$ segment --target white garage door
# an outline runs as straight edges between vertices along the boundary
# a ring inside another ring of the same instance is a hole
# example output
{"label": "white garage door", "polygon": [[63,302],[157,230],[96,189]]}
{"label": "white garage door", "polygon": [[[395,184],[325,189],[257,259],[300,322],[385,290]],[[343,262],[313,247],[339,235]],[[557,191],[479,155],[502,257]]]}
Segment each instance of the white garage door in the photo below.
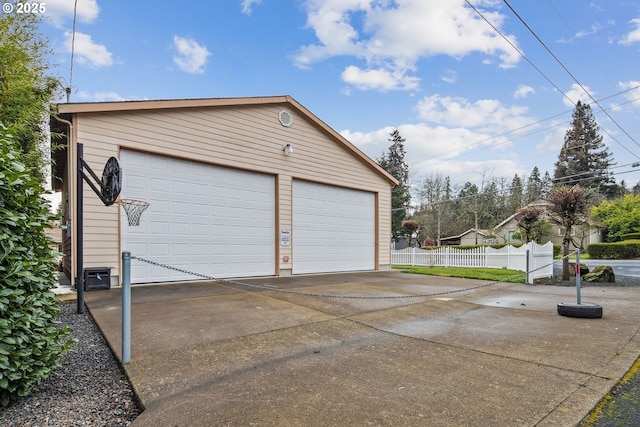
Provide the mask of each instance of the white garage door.
{"label": "white garage door", "polygon": [[[143,214],[139,226],[129,226],[123,211],[121,223],[121,246],[133,255],[186,270],[218,278],[275,275],[275,182],[272,176],[218,167],[160,156],[122,150],[120,159],[124,172],[122,198],[136,198],[148,201],[151,205]],[[131,283],[146,283],[168,281],[195,280],[199,277],[132,260]]]}
{"label": "white garage door", "polygon": [[293,181],[293,227],[292,238],[293,274],[366,270],[375,269],[375,197],[373,193],[347,189],[302,181]]}

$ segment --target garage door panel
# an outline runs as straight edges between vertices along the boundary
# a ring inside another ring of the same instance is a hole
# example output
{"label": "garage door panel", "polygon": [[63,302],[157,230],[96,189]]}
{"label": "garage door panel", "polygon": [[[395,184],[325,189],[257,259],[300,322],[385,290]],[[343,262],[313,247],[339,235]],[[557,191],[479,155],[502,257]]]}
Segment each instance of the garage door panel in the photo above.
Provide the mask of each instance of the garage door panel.
{"label": "garage door panel", "polygon": [[[150,206],[143,214],[140,226],[130,228],[124,218],[121,227],[122,249],[131,251],[133,255],[213,277],[229,277],[271,275],[275,274],[275,184],[273,176],[218,167],[176,159],[122,150],[120,160],[125,170],[122,197],[142,199],[150,202]],[[138,266],[132,269],[132,283],[185,280],[194,280],[198,277],[155,266],[133,262]]]}
{"label": "garage door panel", "polygon": [[375,194],[367,192],[347,189],[302,181],[294,181],[293,190],[293,270],[294,274],[346,271],[368,270],[375,269]]}

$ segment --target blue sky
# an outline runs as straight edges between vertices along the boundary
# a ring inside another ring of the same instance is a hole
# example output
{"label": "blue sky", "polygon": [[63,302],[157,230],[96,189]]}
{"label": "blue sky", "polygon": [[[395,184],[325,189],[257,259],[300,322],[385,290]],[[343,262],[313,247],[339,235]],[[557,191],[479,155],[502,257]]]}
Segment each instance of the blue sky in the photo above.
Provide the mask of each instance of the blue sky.
{"label": "blue sky", "polygon": [[[552,174],[573,110],[572,102],[581,100],[590,104],[615,162],[615,178],[631,187],[640,180],[640,168],[631,165],[640,161],[640,5],[637,1],[617,0],[468,0],[185,0],[78,0],[71,102],[278,95],[289,94],[374,159],[387,149],[389,133],[397,128],[405,139],[406,156],[414,186],[435,173],[450,176],[454,186],[469,181],[480,185],[483,177],[506,178],[509,184],[515,173],[526,177],[535,166]],[[73,0],[46,0],[47,23],[41,28],[55,47],[56,72],[68,86],[71,73],[71,37],[73,25]]]}

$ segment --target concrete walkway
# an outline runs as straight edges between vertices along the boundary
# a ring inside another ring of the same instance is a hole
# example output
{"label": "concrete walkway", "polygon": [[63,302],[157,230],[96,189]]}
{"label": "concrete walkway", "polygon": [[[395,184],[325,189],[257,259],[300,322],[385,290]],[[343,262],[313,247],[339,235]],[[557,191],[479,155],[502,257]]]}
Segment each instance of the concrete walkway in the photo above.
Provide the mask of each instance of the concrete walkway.
{"label": "concrete walkway", "polygon": [[[502,284],[476,288],[488,282],[406,274],[395,271],[257,279],[246,282],[317,294],[363,296],[434,295],[426,297],[395,299],[323,298],[249,289],[208,282],[133,287],[131,360],[125,369],[145,409],[134,426],[219,426],[224,425],[287,426],[418,425],[440,426],[500,425],[505,426],[571,426],[579,422],[630,368],[640,354],[640,287],[584,287],[581,300],[603,305],[603,319],[576,319],[556,315],[557,302],[575,302],[575,288]],[[85,303],[117,356],[121,355],[121,289],[85,292]]]}

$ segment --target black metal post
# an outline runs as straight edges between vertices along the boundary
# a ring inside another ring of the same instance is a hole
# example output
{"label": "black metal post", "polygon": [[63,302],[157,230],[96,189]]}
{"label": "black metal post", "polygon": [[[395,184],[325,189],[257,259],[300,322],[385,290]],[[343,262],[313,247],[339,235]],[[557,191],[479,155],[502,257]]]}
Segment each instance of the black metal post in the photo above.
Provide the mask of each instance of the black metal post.
{"label": "black metal post", "polygon": [[77,191],[76,234],[76,261],[77,265],[76,272],[77,311],[78,315],[84,313],[84,286],[83,251],[83,170],[82,172],[83,165],[82,161],[83,153],[83,144],[78,142],[77,147]]}

